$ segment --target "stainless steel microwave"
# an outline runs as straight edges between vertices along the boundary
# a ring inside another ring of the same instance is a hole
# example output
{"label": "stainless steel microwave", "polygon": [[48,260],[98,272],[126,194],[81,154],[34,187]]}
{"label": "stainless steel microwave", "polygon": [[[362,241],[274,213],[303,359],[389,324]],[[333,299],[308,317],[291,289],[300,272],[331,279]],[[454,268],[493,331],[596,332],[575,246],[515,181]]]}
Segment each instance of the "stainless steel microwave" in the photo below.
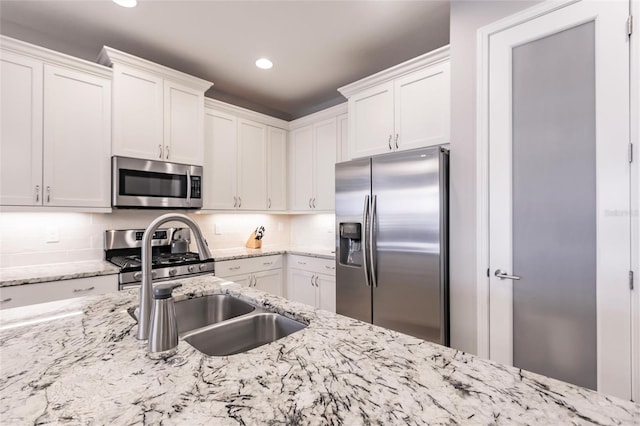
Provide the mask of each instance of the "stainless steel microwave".
{"label": "stainless steel microwave", "polygon": [[199,166],[113,156],[112,161],[112,206],[122,208],[164,208],[197,209],[202,208],[202,184],[203,168]]}

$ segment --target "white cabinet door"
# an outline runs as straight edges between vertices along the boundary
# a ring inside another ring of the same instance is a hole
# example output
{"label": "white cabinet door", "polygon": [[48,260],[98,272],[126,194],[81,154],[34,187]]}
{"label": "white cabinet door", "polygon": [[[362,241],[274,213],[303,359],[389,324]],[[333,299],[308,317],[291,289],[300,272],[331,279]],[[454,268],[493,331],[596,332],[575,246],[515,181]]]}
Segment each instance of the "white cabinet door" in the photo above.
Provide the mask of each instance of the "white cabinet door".
{"label": "white cabinet door", "polygon": [[110,207],[111,89],[111,81],[105,78],[56,66],[45,65],[44,70],[44,188],[44,205],[88,207]]}
{"label": "white cabinet door", "polygon": [[258,289],[278,296],[282,296],[282,282],[283,280],[282,269],[275,269],[277,270],[264,271],[253,274],[253,286]]}
{"label": "white cabinet door", "polygon": [[291,195],[290,200],[292,210],[311,210],[314,190],[313,173],[314,175],[314,155],[313,132],[313,126],[309,126],[294,130],[291,134],[291,151],[290,172]]}
{"label": "white cabinet door", "polygon": [[247,120],[242,119],[238,119],[238,208],[245,210],[265,210],[267,205],[266,139],[266,126],[262,124]]}
{"label": "white cabinet door", "polygon": [[351,158],[358,158],[393,151],[392,136],[394,132],[394,85],[392,81],[369,89],[355,95],[349,99],[350,123],[350,135],[349,139],[350,145],[349,153]]}
{"label": "white cabinet door", "polygon": [[288,283],[288,291],[289,299],[306,304],[311,306],[316,307],[316,289],[313,280],[316,275],[310,272],[296,269],[291,269],[290,271]]}
{"label": "white cabinet door", "polygon": [[237,275],[226,277],[220,277],[220,278],[233,282],[242,286],[243,287],[249,287],[251,282],[251,274],[239,274],[241,275]]}
{"label": "white cabinet door", "polygon": [[314,135],[315,143],[314,151],[315,163],[314,167],[315,173],[314,181],[315,187],[314,198],[312,203],[314,210],[333,210],[335,205],[335,169],[337,141],[337,126],[336,117],[314,125]]}
{"label": "white cabinet door", "polygon": [[321,274],[317,274],[315,282],[317,283],[319,308],[335,313],[336,307],[336,280],[335,276]]}
{"label": "white cabinet door", "polygon": [[42,112],[43,66],[41,61],[3,51],[0,60],[0,92],[1,96],[0,133],[0,205],[42,205]]}
{"label": "white cabinet door", "polygon": [[203,187],[204,191],[203,205],[205,209],[234,209],[237,204],[237,121],[235,116],[211,109],[205,109],[205,158]]}
{"label": "white cabinet door", "polygon": [[164,159],[163,136],[163,79],[157,75],[117,64],[113,64],[113,84],[114,88],[113,99],[114,103],[113,144],[113,155],[146,159],[159,160]]}
{"label": "white cabinet door", "polygon": [[349,133],[348,118],[348,114],[344,114],[337,117],[338,136],[338,140],[336,156],[336,162],[345,162],[350,160],[348,149],[349,149],[348,139]]}
{"label": "white cabinet door", "polygon": [[450,90],[450,68],[448,60],[447,62],[434,65],[396,80],[394,89],[395,99],[395,122],[394,149],[403,150],[442,144],[449,142],[449,122],[450,112],[449,108]]}
{"label": "white cabinet door", "polygon": [[176,83],[164,80],[164,160],[172,162],[185,164],[202,165],[204,160],[203,155],[203,128],[202,121],[204,105],[204,96],[202,92]]}
{"label": "white cabinet door", "polygon": [[286,210],[287,206],[286,197],[286,180],[287,176],[286,171],[286,152],[287,148],[286,141],[286,131],[278,128],[271,127],[267,127],[267,191],[267,210]]}

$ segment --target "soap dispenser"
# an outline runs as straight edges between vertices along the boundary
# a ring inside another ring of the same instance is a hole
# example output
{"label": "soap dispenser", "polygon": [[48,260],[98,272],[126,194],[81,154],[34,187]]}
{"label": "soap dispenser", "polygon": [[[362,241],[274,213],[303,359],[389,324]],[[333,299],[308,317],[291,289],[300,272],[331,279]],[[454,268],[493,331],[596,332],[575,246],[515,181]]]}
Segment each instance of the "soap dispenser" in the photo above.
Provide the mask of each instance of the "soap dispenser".
{"label": "soap dispenser", "polygon": [[182,285],[178,283],[153,286],[153,302],[152,306],[150,330],[148,342],[148,356],[153,359],[165,359],[172,356],[177,352],[178,340],[178,331],[176,317],[174,300],[172,296],[172,290]]}

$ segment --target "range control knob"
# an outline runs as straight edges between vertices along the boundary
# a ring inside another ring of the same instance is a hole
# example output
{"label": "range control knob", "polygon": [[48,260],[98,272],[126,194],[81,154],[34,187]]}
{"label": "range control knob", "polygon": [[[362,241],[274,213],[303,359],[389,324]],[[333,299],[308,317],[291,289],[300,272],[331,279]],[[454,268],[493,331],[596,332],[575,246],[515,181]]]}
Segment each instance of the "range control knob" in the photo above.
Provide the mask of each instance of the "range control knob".
{"label": "range control knob", "polygon": [[199,264],[199,270],[201,271],[205,271],[206,267],[206,265],[204,264]]}
{"label": "range control knob", "polygon": [[187,270],[189,273],[193,273],[195,270],[195,265],[188,265]]}
{"label": "range control knob", "polygon": [[175,276],[177,273],[177,269],[175,268],[170,268],[169,271],[169,276]]}
{"label": "range control knob", "polygon": [[136,280],[140,280],[142,277],[142,272],[138,271],[133,274],[133,278]]}

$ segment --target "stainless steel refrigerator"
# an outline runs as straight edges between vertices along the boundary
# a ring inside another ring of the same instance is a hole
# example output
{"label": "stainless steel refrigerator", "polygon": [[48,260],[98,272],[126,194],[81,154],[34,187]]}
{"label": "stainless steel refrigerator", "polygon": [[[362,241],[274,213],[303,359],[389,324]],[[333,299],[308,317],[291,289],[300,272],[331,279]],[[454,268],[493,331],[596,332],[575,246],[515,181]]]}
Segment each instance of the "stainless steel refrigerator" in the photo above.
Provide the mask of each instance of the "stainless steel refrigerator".
{"label": "stainless steel refrigerator", "polygon": [[449,342],[448,273],[448,151],[440,147],[431,147],[359,159],[336,165],[336,310],[340,314],[448,346]]}

